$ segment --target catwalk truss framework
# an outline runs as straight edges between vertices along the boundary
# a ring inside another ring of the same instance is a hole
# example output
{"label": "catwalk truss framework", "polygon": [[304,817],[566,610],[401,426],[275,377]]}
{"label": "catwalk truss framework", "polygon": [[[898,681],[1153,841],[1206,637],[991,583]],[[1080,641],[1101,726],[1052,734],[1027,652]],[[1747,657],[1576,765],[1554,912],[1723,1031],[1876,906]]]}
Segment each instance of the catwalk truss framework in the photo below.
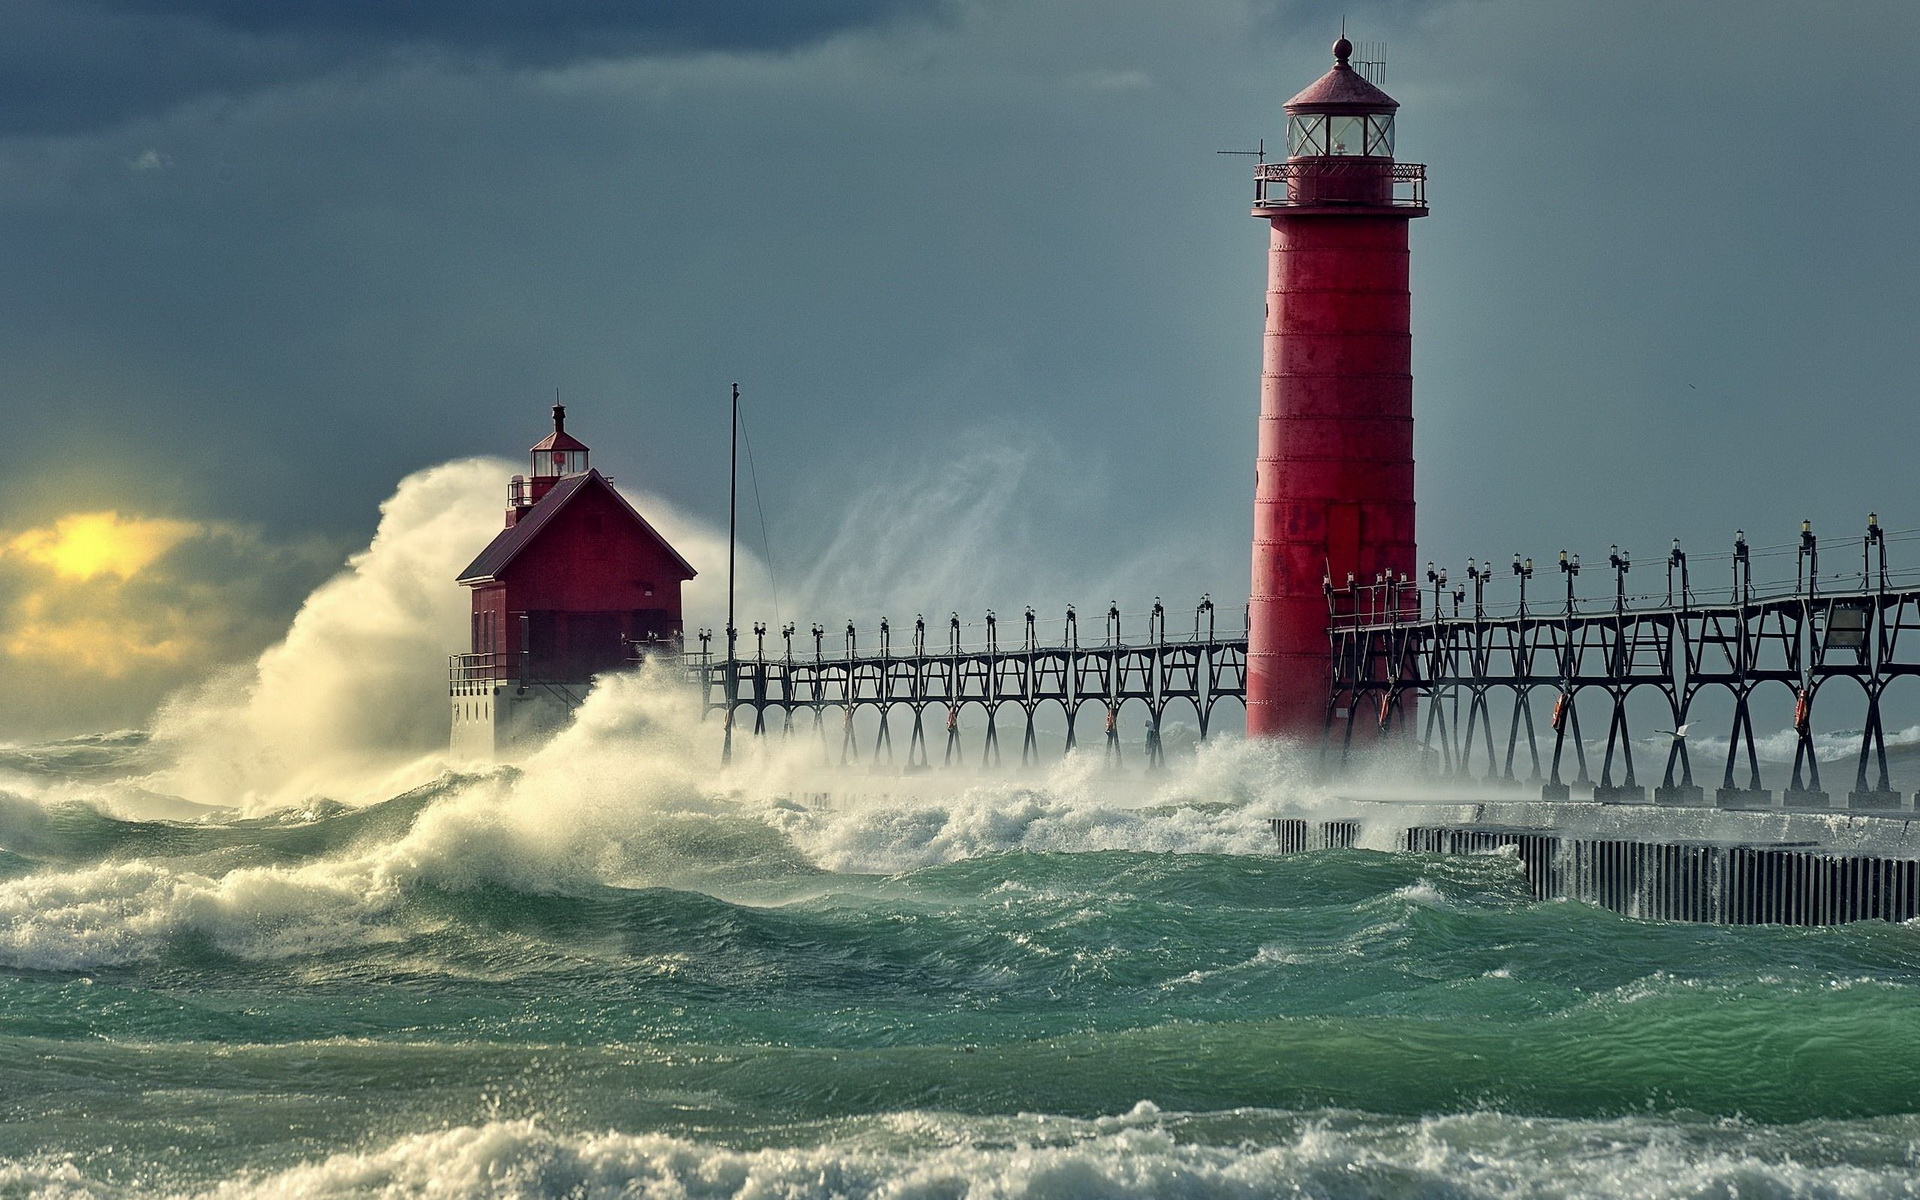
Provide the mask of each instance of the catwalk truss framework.
{"label": "catwalk truss framework", "polygon": [[[1726,603],[1702,602],[1689,585],[1687,558],[1676,543],[1667,560],[1668,584],[1665,598],[1628,598],[1624,581],[1632,563],[1616,547],[1609,555],[1615,586],[1611,603],[1583,602],[1573,594],[1580,558],[1558,557],[1567,595],[1558,608],[1528,608],[1525,592],[1533,561],[1512,564],[1522,584],[1520,606],[1510,615],[1488,616],[1483,598],[1491,570],[1468,566],[1475,597],[1469,614],[1461,615],[1465,592],[1429,567],[1430,606],[1416,580],[1401,579],[1335,588],[1328,583],[1333,674],[1326,713],[1327,752],[1334,765],[1344,764],[1357,745],[1400,737],[1413,740],[1444,775],[1512,782],[1521,750],[1545,798],[1567,798],[1572,787],[1593,785],[1596,800],[1620,802],[1646,798],[1636,769],[1629,697],[1650,688],[1663,700],[1668,744],[1656,802],[1708,803],[1694,776],[1686,732],[1699,697],[1716,689],[1732,700],[1727,752],[1712,803],[1735,807],[1768,805],[1753,722],[1754,697],[1765,688],[1784,687],[1793,699],[1794,759],[1782,800],[1788,807],[1826,807],[1814,735],[1818,699],[1838,685],[1857,687],[1866,706],[1849,807],[1900,808],[1903,798],[1889,782],[1883,701],[1891,684],[1920,672],[1920,588],[1892,584],[1877,519],[1870,517],[1857,587],[1824,591],[1819,584],[1817,541],[1804,522],[1796,552],[1795,580],[1770,594],[1756,594],[1745,536],[1737,537]],[[1607,729],[1599,781],[1590,780],[1578,700],[1591,692],[1603,697]],[[1504,695],[1508,711],[1503,754],[1497,754],[1492,698]],[[1545,721],[1535,722],[1536,696],[1551,699]],[[1562,775],[1569,747],[1577,774],[1570,783]],[[1551,751],[1543,781],[1541,742],[1551,735]]]}
{"label": "catwalk truss framework", "polygon": [[1027,609],[1019,644],[1003,647],[995,614],[986,615],[983,643],[964,647],[959,616],[950,617],[946,649],[928,649],[926,620],[915,618],[908,652],[894,652],[890,622],[880,621],[876,649],[862,654],[855,624],[845,626],[843,652],[828,656],[823,626],[811,626],[812,654],[794,651],[795,626],[782,627],[783,650],[769,656],[765,624],[753,625],[754,655],[716,658],[711,649],[712,631],[700,631],[700,650],[686,657],[707,708],[763,737],[770,733],[769,711],[778,715],[779,735],[818,737],[833,760],[832,734],[837,731],[839,765],[860,763],[864,747],[855,716],[864,708],[878,717],[865,752],[873,764],[894,763],[894,714],[906,717],[906,767],[930,767],[930,724],[943,734],[942,765],[957,766],[968,761],[961,718],[970,711],[985,718],[973,761],[982,767],[1001,764],[998,714],[1009,709],[1021,716],[1021,764],[1038,761],[1041,710],[1055,704],[1065,720],[1064,751],[1077,748],[1076,717],[1089,705],[1104,713],[1104,754],[1109,763],[1121,760],[1120,720],[1129,705],[1145,711],[1147,765],[1162,764],[1161,728],[1170,708],[1190,704],[1205,740],[1217,703],[1228,698],[1245,703],[1246,637],[1217,631],[1213,603],[1204,598],[1195,609],[1192,634],[1170,634],[1165,607],[1155,601],[1143,642],[1126,643],[1119,608],[1110,605],[1099,642],[1082,645],[1076,610],[1067,608],[1060,645],[1041,645],[1035,613]]}

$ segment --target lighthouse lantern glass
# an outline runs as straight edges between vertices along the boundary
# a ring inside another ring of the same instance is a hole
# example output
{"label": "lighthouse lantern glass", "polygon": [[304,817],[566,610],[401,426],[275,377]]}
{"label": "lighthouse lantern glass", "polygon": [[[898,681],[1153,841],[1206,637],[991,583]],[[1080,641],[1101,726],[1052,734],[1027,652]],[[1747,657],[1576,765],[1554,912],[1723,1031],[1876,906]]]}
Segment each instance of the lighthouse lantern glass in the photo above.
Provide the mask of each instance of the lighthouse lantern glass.
{"label": "lighthouse lantern glass", "polygon": [[1322,114],[1309,115],[1295,115],[1290,117],[1288,131],[1288,154],[1292,157],[1325,155],[1325,118]]}
{"label": "lighthouse lantern glass", "polygon": [[1290,115],[1288,127],[1288,153],[1290,157],[1359,156],[1392,158],[1393,152],[1393,114],[1334,115],[1314,113]]}
{"label": "lighthouse lantern glass", "polygon": [[1367,137],[1365,153],[1370,156],[1391,158],[1393,154],[1393,116],[1389,114],[1374,114],[1367,118]]}
{"label": "lighthouse lantern glass", "polygon": [[1327,140],[1329,154],[1339,156],[1363,154],[1366,138],[1367,120],[1364,116],[1335,116],[1330,119]]}
{"label": "lighthouse lantern glass", "polygon": [[533,453],[533,474],[537,476],[565,476],[583,473],[587,470],[588,456],[586,450],[540,450]]}

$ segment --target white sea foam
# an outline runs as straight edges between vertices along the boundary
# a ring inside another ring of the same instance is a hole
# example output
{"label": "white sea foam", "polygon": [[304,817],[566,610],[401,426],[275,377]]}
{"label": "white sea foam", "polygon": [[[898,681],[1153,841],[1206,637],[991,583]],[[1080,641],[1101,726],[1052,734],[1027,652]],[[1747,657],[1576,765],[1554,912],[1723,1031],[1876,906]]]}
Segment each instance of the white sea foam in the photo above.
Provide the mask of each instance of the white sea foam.
{"label": "white sea foam", "polygon": [[1411,884],[1395,889],[1392,895],[1396,898],[1404,900],[1422,907],[1436,908],[1446,906],[1447,899],[1440,889],[1429,880],[1422,878]]}
{"label": "white sea foam", "polygon": [[362,880],[333,877],[330,873],[240,869],[216,878],[142,862],[104,865],[80,871],[35,875],[9,882],[0,891],[0,962],[20,968],[71,970],[150,958],[167,940],[196,933],[230,954],[271,958],[365,944],[394,934],[380,931],[377,921],[393,897],[360,890]]}
{"label": "white sea foam", "polygon": [[338,855],[293,866],[249,866],[214,875],[164,860],[142,859],[36,873],[0,883],[0,964],[66,970],[149,959],[176,938],[198,935],[225,952],[250,957],[280,957],[404,937],[399,910],[409,888],[425,886],[453,889],[495,885],[531,892],[570,892],[602,883],[639,884],[678,881],[673,871],[697,873],[702,863],[663,862],[652,837],[662,819],[726,811],[730,806],[707,790],[694,766],[709,759],[712,747],[697,744],[698,705],[676,689],[659,687],[646,675],[615,676],[584,705],[579,721],[529,761],[522,772],[499,772],[453,788],[422,811],[403,835],[359,845]]}
{"label": "white sea foam", "polygon": [[[1229,743],[1153,778],[1113,776],[1092,756],[1075,756],[1030,780],[941,780],[922,793],[850,800],[844,808],[807,808],[788,803],[802,769],[776,748],[746,756],[734,772],[716,772],[718,724],[701,721],[698,700],[651,675],[608,676],[589,696],[575,722],[521,766],[446,786],[403,833],[298,865],[243,866],[226,872],[154,858],[42,872],[0,882],[0,965],[68,970],[149,960],[183,937],[199,937],[225,953],[271,959],[406,937],[405,899],[410,889],[500,886],[526,892],[578,892],[598,885],[695,887],[725,894],[741,868],[728,854],[774,859],[766,868],[891,873],[1007,851],[1206,853],[1254,853],[1272,845],[1261,813],[1311,797],[1282,749]],[[703,822],[734,831],[761,822],[770,830],[761,840],[719,835],[694,839],[666,836]]]}
{"label": "white sea foam", "polygon": [[[962,1118],[940,1113],[901,1113],[846,1122],[824,1143],[740,1149],[665,1134],[561,1133],[533,1120],[499,1121],[406,1136],[379,1148],[335,1155],[274,1173],[242,1173],[201,1191],[104,1182],[61,1160],[0,1165],[0,1191],[50,1198],[168,1194],[222,1200],[284,1200],[288,1198],[411,1197],[427,1200],[534,1200],[538,1198],[754,1198],[1076,1200],[1081,1197],[1528,1197],[1912,1197],[1920,1190],[1901,1148],[1913,1134],[1910,1120],[1783,1131],[1638,1119],[1595,1121],[1524,1119],[1487,1114],[1399,1121],[1336,1113],[1302,1116],[1253,1112],[1182,1116],[1144,1105],[1122,1116],[1091,1121],[1054,1117]],[[1240,1137],[1199,1137],[1211,1122],[1241,1129]],[[1836,1141],[1864,1162],[1834,1154]]]}
{"label": "white sea foam", "polygon": [[1243,854],[1271,849],[1274,840],[1255,810],[1243,803],[1199,803],[1187,792],[1188,780],[1173,781],[1159,793],[1148,793],[1148,803],[1116,801],[1121,786],[1101,770],[1097,755],[1076,755],[1036,780],[959,782],[952,790],[880,799],[849,799],[845,808],[815,812],[769,809],[766,817],[827,870],[886,874],[1007,851],[1076,852],[1103,851],[1170,852],[1174,854]]}

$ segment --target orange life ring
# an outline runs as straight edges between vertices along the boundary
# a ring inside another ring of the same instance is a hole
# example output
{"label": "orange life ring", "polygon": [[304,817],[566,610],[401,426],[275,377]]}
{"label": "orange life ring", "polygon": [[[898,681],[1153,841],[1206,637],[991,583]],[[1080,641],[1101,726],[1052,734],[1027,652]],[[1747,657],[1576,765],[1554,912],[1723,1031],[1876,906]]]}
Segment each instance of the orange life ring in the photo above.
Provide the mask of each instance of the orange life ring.
{"label": "orange life ring", "polygon": [[1793,718],[1795,731],[1805,735],[1810,729],[1810,715],[1811,699],[1809,689],[1803,688],[1797,691]]}
{"label": "orange life ring", "polygon": [[1569,697],[1567,692],[1563,691],[1557,694],[1550,717],[1550,726],[1556,733],[1564,728]]}

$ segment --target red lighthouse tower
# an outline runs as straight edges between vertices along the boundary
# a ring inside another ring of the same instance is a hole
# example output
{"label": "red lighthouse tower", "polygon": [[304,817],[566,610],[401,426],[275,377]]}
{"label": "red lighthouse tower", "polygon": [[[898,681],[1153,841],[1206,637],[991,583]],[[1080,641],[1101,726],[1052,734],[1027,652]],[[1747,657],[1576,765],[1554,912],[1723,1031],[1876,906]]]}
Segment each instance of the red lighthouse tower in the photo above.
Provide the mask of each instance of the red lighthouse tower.
{"label": "red lighthouse tower", "polygon": [[1314,736],[1326,726],[1330,668],[1328,588],[1411,575],[1415,561],[1408,221],[1426,215],[1423,166],[1394,162],[1394,100],[1351,66],[1352,43],[1343,36],[1334,46],[1334,68],[1288,102],[1287,160],[1257,167],[1254,215],[1271,225],[1250,593],[1247,699],[1248,732],[1254,736]]}
{"label": "red lighthouse tower", "polygon": [[471,650],[453,657],[450,682],[455,752],[483,758],[522,747],[563,726],[598,674],[633,666],[640,652],[679,652],[682,634],[681,585],[696,572],[589,462],[589,448],[565,430],[565,408],[555,405],[552,432],[530,449],[532,474],[513,477],[504,528],[457,579],[472,590]]}

